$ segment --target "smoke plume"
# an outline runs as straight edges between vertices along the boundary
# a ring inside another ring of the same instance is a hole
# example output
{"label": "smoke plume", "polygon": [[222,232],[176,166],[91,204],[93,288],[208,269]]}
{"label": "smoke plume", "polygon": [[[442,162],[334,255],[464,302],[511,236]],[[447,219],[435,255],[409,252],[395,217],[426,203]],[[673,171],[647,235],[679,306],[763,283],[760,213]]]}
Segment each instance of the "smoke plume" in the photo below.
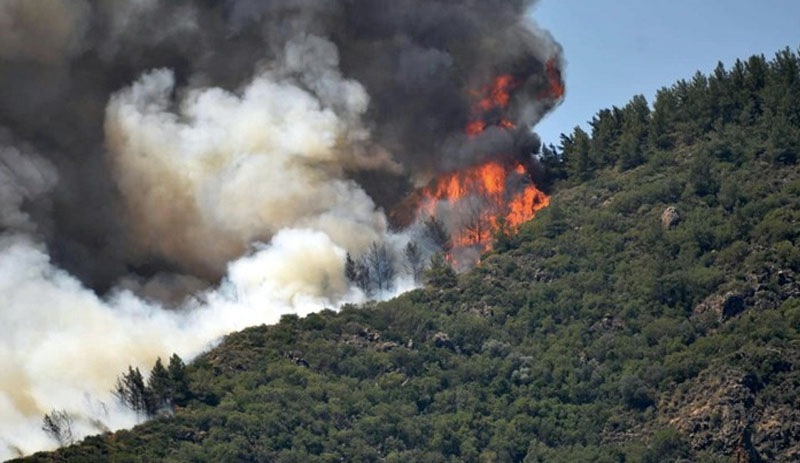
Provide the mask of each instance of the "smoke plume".
{"label": "smoke plume", "polygon": [[[196,0],[8,0],[0,3],[0,289],[5,299],[0,312],[0,458],[54,446],[40,430],[42,415],[57,407],[75,414],[78,436],[131,425],[137,421],[108,398],[115,374],[130,365],[145,367],[173,352],[190,359],[228,332],[254,324],[276,322],[282,313],[306,313],[364,297],[344,277],[345,254],[360,255],[376,240],[401,248],[409,237],[391,233],[385,214],[413,189],[440,173],[472,165],[492,154],[530,149],[531,128],[556,102],[538,97],[548,87],[547,62],[561,63],[560,47],[526,17],[533,1],[371,0],[230,0],[215,2]],[[468,141],[463,130],[471,118],[472,93],[500,73],[510,73],[520,83],[508,111],[520,128],[517,134],[489,130]]]}

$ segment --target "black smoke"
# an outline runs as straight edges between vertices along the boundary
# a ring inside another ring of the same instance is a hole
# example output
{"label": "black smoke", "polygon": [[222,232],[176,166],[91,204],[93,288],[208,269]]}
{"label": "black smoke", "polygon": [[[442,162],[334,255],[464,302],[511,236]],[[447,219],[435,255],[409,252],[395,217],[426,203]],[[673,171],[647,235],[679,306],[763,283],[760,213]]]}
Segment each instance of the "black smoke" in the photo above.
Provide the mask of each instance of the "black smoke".
{"label": "black smoke", "polygon": [[[13,203],[25,218],[23,228],[18,221],[2,221],[2,230],[29,233],[45,242],[53,262],[101,293],[125,275],[179,272],[213,279],[224,271],[218,263],[199,271],[188,261],[142,246],[131,233],[133,219],[109,162],[105,127],[109,100],[151,70],[165,68],[174,72],[173,102],[177,107],[188,88],[213,87],[236,93],[261,71],[284,59],[287,44],[309,37],[320,37],[334,44],[340,59],[319,70],[320,74],[337,65],[342,77],[361,83],[370,99],[363,121],[370,140],[357,143],[362,161],[340,168],[369,194],[376,205],[388,210],[415,185],[436,173],[467,165],[490,153],[503,153],[530,146],[529,130],[555,102],[539,97],[549,84],[544,71],[548,58],[560,62],[560,48],[546,33],[536,29],[528,18],[532,0],[155,0],[66,0],[59,2],[7,0],[0,7],[0,149],[16,153],[2,158],[10,172],[21,171],[15,162],[27,165],[24,175],[16,175]],[[491,130],[468,144],[463,131],[475,100],[470,93],[501,73],[511,73],[522,82],[514,96],[511,116],[523,135],[504,134]],[[299,70],[294,82],[317,96],[326,92],[314,62],[287,68]],[[380,161],[388,155],[394,163]]]}

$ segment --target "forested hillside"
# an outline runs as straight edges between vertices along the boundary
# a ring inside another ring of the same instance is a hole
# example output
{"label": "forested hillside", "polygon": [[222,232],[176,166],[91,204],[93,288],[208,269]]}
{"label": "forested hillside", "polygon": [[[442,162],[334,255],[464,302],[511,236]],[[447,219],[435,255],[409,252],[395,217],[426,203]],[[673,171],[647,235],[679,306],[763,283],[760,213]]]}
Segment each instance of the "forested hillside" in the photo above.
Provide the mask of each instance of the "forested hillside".
{"label": "forested hillside", "polygon": [[537,462],[646,462],[669,461],[746,462],[800,460],[800,168],[800,56],[787,48],[770,60],[757,56],[662,89],[651,106],[641,95],[622,108],[601,109],[590,123],[590,133],[578,128],[544,150],[545,182],[553,194],[550,206],[518,231],[503,229],[478,267],[452,279],[439,261],[426,287],[387,302],[315,314],[302,319],[286,315],[278,325],[254,327],[228,336],[221,345],[188,365],[177,383],[184,387],[167,401],[175,408],[134,429],[87,438],[79,444],[20,460],[30,462]]}

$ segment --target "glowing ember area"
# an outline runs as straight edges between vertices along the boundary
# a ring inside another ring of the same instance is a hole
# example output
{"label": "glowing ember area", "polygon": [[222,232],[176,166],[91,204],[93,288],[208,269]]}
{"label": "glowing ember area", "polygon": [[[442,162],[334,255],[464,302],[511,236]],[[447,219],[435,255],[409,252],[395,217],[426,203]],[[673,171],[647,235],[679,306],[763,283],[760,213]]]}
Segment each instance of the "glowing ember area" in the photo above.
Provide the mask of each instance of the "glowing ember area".
{"label": "glowing ember area", "polygon": [[478,94],[481,98],[478,104],[479,108],[485,112],[491,111],[496,108],[506,108],[510,101],[510,94],[517,85],[515,79],[509,75],[502,75],[495,78],[491,86],[485,88]]}
{"label": "glowing ember area", "polygon": [[472,97],[476,98],[477,102],[473,105],[472,112],[474,119],[467,124],[465,131],[469,136],[475,136],[483,132],[489,124],[486,118],[494,118],[493,124],[508,129],[514,128],[516,126],[502,114],[508,108],[511,98],[511,93],[519,85],[512,75],[505,74],[495,78],[491,85],[485,87],[478,91],[471,92]]}
{"label": "glowing ember area", "polygon": [[555,59],[551,58],[546,62],[545,73],[547,77],[549,86],[543,97],[548,97],[556,100],[560,99],[564,96],[565,90],[564,84],[562,78],[561,72],[557,65]]}
{"label": "glowing ember area", "polygon": [[454,248],[478,246],[483,250],[488,250],[494,234],[503,220],[511,229],[516,229],[520,224],[533,218],[536,212],[549,204],[549,197],[533,185],[523,165],[513,162],[490,161],[483,164],[441,176],[430,185],[422,190],[421,215],[426,216],[432,215],[443,220],[451,229],[451,238]]}

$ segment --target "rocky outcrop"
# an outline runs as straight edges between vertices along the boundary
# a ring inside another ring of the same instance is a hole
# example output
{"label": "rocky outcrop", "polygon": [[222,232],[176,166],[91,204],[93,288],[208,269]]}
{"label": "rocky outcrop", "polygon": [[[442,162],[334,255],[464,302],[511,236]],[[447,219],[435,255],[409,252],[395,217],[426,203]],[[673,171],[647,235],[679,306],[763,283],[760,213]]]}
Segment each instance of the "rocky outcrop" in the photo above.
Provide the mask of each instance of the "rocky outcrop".
{"label": "rocky outcrop", "polygon": [[693,317],[704,319],[713,319],[721,322],[729,319],[744,311],[746,302],[745,295],[737,292],[728,292],[722,295],[716,294],[708,297],[694,308],[693,313]]}
{"label": "rocky outcrop", "polygon": [[800,415],[800,411],[792,407],[785,407],[770,405],[765,408],[758,421],[753,424],[753,444],[765,461],[800,461]]}
{"label": "rocky outcrop", "polygon": [[392,350],[400,345],[392,341],[386,341],[382,339],[381,333],[368,327],[363,326],[355,323],[349,323],[346,328],[347,333],[342,335],[341,340],[344,344],[353,345],[362,348],[370,348],[382,352]]}
{"label": "rocky outcrop", "polygon": [[[658,407],[662,417],[660,421],[673,427],[683,434],[694,449],[733,457],[734,461],[745,463],[780,461],[800,461],[800,410],[795,404],[766,399],[760,395],[765,385],[755,376],[730,367],[720,369],[712,367],[699,375],[689,383],[680,387],[670,396],[661,400]],[[778,370],[792,369],[792,364],[781,361]],[[789,386],[785,379],[776,381],[785,385]]]}
{"label": "rocky outcrop", "polygon": [[599,320],[591,325],[590,329],[594,332],[615,331],[619,331],[625,329],[625,324],[621,317],[607,313]]}
{"label": "rocky outcrop", "polygon": [[800,297],[800,282],[795,272],[790,269],[779,269],[772,267],[766,267],[757,273],[752,273],[746,276],[746,280],[750,288],[748,295],[747,305],[760,310],[777,308],[787,299]]}
{"label": "rocky outcrop", "polygon": [[678,225],[681,219],[680,215],[677,209],[672,206],[670,206],[665,209],[661,215],[661,224],[664,229],[669,229],[673,228]]}
{"label": "rocky outcrop", "polygon": [[757,417],[754,408],[755,396],[744,373],[733,370],[713,371],[709,370],[695,379],[688,389],[678,391],[672,396],[658,405],[670,425],[684,434],[694,449],[736,456],[738,461],[745,463],[762,462],[761,457],[752,442],[752,429]]}
{"label": "rocky outcrop", "polygon": [[437,348],[444,348],[452,350],[455,350],[455,346],[447,333],[443,332],[438,332],[433,335],[432,340]]}
{"label": "rocky outcrop", "polygon": [[789,269],[777,269],[768,267],[757,273],[748,274],[745,279],[746,287],[738,291],[729,291],[723,294],[713,294],[704,300],[693,309],[693,317],[702,321],[713,321],[724,322],[738,315],[748,309],[763,310],[776,309],[786,300],[800,297],[800,283],[795,272]]}

